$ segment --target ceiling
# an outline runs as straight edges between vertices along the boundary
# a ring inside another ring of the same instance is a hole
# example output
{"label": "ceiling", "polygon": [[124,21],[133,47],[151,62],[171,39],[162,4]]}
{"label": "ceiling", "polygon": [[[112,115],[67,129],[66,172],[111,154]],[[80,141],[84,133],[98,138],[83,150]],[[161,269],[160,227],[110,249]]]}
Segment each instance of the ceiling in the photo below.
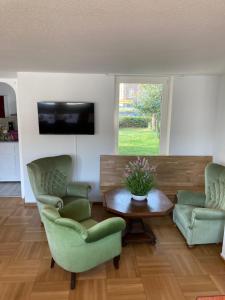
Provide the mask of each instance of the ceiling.
{"label": "ceiling", "polygon": [[175,73],[184,74],[188,73],[195,74],[212,74],[225,73],[225,0],[46,0],[0,0],[0,71],[14,72],[19,71],[77,72],[89,73],[154,74],[171,74]]}

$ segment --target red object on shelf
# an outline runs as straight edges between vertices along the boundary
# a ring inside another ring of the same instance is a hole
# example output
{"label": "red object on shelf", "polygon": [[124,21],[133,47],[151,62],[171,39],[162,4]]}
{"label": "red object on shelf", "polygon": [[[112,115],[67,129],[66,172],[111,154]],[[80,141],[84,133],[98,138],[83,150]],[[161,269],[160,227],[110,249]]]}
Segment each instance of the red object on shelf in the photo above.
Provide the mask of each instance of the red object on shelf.
{"label": "red object on shelf", "polygon": [[14,141],[18,141],[18,131],[14,130],[9,132],[10,139]]}
{"label": "red object on shelf", "polygon": [[0,96],[0,118],[5,118],[5,114],[4,103],[4,96]]}

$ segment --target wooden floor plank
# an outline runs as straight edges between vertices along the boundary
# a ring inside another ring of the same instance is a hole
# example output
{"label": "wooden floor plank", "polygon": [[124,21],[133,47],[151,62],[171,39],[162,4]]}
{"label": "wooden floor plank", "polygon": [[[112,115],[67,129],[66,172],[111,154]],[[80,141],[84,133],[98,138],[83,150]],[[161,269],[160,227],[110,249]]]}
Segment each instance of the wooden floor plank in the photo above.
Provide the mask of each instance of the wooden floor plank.
{"label": "wooden floor plank", "polygon": [[104,279],[101,279],[97,280],[80,280],[78,285],[77,283],[77,285],[76,290],[70,291],[69,296],[69,300],[104,300],[108,299],[106,293],[106,282]]}
{"label": "wooden floor plank", "polygon": [[142,278],[138,278],[126,279],[118,278],[116,279],[108,279],[107,282],[107,299],[112,300],[147,300],[146,295],[144,289],[143,283],[141,279]]}
{"label": "wooden floor plank", "polygon": [[225,295],[225,275],[210,275],[210,277],[215,284],[218,289],[221,293],[221,294]]}
{"label": "wooden floor plank", "polygon": [[5,283],[0,283],[0,300],[30,300],[32,290],[33,286],[33,282],[3,282]]}
{"label": "wooden floor plank", "polygon": [[155,275],[157,276],[152,276],[144,277],[142,280],[147,296],[147,300],[165,300],[163,299],[170,300],[185,300],[184,294],[183,294],[179,285],[174,275]]}
{"label": "wooden floor plank", "polygon": [[217,295],[221,294],[216,285],[211,278],[207,275],[198,275],[196,276],[185,276],[177,277],[177,280],[180,286],[182,292],[187,300],[194,300],[199,296],[206,295],[208,296],[213,295]]}
{"label": "wooden floor plank", "polygon": [[173,274],[172,266],[171,265],[168,258],[165,256],[152,256],[150,257],[137,257],[137,267],[140,273],[141,277],[144,277],[153,275],[168,275]]}
{"label": "wooden floor plank", "polygon": [[188,249],[186,250],[174,250],[173,252],[169,251],[169,254],[168,258],[172,267],[174,274],[178,276],[188,276],[202,275],[206,274],[206,272],[203,268],[199,262],[191,253]]}
{"label": "wooden floor plank", "polygon": [[225,274],[225,265],[223,260],[219,255],[217,256],[210,256],[212,257],[207,256],[203,256],[198,258],[198,261],[205,273],[209,275],[221,275]]}
{"label": "wooden floor plank", "polygon": [[33,286],[32,291],[30,294],[30,300],[40,300],[38,299],[47,300],[68,300],[69,294],[69,288],[68,281],[59,281],[57,282],[35,282]]}

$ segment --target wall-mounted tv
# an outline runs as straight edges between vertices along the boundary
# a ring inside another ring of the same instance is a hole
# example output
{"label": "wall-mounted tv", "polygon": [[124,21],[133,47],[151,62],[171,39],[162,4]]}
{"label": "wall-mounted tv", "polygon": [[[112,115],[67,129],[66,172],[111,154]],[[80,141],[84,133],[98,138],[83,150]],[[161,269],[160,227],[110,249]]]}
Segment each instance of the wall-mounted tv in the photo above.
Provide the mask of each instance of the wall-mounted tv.
{"label": "wall-mounted tv", "polygon": [[38,102],[39,134],[63,134],[86,135],[94,135],[94,103],[78,102],[62,102],[45,101],[41,102]]}

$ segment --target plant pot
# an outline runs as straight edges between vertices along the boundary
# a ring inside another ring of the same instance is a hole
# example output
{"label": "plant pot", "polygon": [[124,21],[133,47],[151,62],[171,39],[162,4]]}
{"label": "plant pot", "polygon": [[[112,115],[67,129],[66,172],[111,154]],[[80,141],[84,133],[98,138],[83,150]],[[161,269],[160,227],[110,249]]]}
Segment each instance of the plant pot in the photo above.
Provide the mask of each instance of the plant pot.
{"label": "plant pot", "polygon": [[147,196],[148,195],[142,195],[144,196],[138,195],[136,195],[132,194],[132,199],[136,200],[137,201],[142,201],[146,200]]}

